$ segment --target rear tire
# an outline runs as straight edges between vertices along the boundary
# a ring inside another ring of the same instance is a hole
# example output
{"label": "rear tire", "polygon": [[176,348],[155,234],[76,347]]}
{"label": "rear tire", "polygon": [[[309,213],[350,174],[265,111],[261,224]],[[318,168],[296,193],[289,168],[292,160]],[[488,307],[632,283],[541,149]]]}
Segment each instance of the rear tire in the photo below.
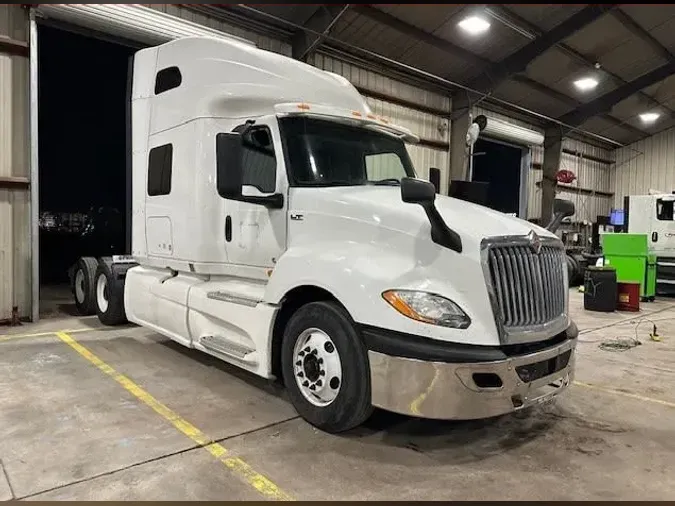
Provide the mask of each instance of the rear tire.
{"label": "rear tire", "polygon": [[127,322],[126,312],[124,306],[124,281],[115,274],[115,269],[114,264],[106,259],[102,259],[97,268],[95,277],[96,311],[99,319],[103,324],[112,326],[122,324]]}
{"label": "rear tire", "polygon": [[83,316],[96,315],[95,275],[98,265],[97,259],[90,257],[82,257],[77,261],[73,275],[71,288],[78,313]]}
{"label": "rear tire", "polygon": [[285,328],[282,345],[282,370],[285,385],[292,403],[299,415],[311,424],[327,432],[336,433],[352,429],[362,423],[372,414],[370,372],[367,351],[349,314],[337,303],[323,301],[306,304],[296,311]]}

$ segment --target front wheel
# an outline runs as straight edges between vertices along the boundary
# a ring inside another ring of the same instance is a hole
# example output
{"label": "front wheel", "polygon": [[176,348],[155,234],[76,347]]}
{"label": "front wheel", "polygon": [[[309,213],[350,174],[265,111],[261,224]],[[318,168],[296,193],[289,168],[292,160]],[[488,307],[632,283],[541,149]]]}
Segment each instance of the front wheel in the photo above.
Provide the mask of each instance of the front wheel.
{"label": "front wheel", "polygon": [[372,413],[369,365],[366,349],[348,313],[335,302],[313,302],[301,307],[290,319],[284,333],[282,347],[282,365],[284,382],[291,400],[299,415],[313,425],[328,432],[336,433],[351,429],[363,423]]}

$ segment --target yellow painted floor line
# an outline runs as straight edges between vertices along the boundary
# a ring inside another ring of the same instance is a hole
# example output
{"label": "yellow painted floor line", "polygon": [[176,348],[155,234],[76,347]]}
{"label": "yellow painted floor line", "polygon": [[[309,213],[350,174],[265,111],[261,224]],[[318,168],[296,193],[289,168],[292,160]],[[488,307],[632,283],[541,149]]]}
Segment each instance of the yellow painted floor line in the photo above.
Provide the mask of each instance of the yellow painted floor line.
{"label": "yellow painted floor line", "polygon": [[578,381],[574,381],[573,384],[577,386],[612,394],[626,397],[642,401],[654,403],[673,408],[675,408],[675,403],[669,401],[663,400],[628,392],[626,392],[610,388],[591,384]]}
{"label": "yellow painted floor line", "polygon": [[[44,332],[33,333],[25,334],[10,334],[0,335],[0,342],[12,340],[17,339],[39,337],[56,336],[57,331],[46,331]],[[74,329],[63,331],[70,334],[72,333],[93,332],[99,330],[95,328],[88,328],[84,329]]]}
{"label": "yellow painted floor line", "polygon": [[119,383],[122,387],[161,416],[192,441],[201,446],[233,472],[267,498],[279,500],[295,500],[264,476],[256,471],[239,457],[227,457],[229,451],[189,422],[173,411],[127,377],[118,372],[69,335],[67,331],[55,333],[59,338],[92,364]]}

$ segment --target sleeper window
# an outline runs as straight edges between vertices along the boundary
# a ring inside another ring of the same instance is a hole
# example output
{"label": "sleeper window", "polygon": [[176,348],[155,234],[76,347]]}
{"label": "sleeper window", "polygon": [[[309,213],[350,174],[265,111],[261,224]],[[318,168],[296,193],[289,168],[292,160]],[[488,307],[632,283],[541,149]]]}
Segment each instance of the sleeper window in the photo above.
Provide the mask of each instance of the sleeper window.
{"label": "sleeper window", "polygon": [[178,67],[173,66],[163,69],[156,73],[155,94],[157,95],[180,86],[182,80],[182,76]]}
{"label": "sleeper window", "polygon": [[172,162],[173,149],[171,144],[167,144],[150,149],[148,167],[148,185],[147,190],[149,196],[157,196],[170,194],[171,190]]}

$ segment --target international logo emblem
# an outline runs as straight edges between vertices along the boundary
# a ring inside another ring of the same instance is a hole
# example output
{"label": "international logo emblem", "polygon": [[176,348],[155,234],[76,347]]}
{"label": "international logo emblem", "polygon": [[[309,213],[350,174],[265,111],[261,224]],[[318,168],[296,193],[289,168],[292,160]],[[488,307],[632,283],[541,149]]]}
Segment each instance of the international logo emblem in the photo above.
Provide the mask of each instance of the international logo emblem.
{"label": "international logo emblem", "polygon": [[536,255],[540,254],[542,246],[540,237],[533,231],[531,231],[528,235],[528,239],[530,247]]}

